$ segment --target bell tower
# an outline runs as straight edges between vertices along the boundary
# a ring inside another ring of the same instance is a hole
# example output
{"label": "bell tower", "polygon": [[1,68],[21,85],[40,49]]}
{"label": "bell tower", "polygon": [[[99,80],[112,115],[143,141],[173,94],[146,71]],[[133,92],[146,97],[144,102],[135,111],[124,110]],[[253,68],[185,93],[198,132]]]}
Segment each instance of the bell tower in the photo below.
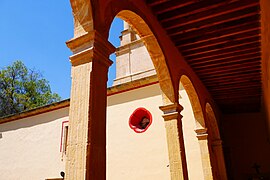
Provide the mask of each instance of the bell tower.
{"label": "bell tower", "polygon": [[156,74],[152,61],[145,46],[143,42],[140,38],[138,34],[129,26],[129,24],[124,21],[124,29],[121,33],[120,40],[120,45],[121,46],[116,49],[116,77],[113,83],[113,86],[118,85],[132,81],[147,77],[152,76]]}

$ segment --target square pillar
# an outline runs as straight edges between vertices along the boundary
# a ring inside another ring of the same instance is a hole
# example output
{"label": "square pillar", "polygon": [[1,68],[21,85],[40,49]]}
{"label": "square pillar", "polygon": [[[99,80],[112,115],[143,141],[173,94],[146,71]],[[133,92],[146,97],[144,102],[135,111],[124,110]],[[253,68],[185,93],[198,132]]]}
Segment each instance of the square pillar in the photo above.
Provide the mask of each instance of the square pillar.
{"label": "square pillar", "polygon": [[69,129],[67,149],[66,172],[65,180],[84,180],[88,179],[99,180],[106,180],[106,113],[108,68],[113,63],[109,59],[109,55],[116,49],[96,31],[92,31],[67,42],[67,46],[72,50],[73,54],[70,58],[72,65],[72,80],[71,95],[69,117]]}
{"label": "square pillar", "polygon": [[204,180],[212,180],[214,179],[213,176],[211,162],[209,149],[208,142],[208,138],[207,129],[205,128],[200,128],[202,129],[197,129],[195,130],[197,138],[199,143],[201,155],[202,161],[203,172],[204,176]]}
{"label": "square pillar", "polygon": [[228,179],[227,176],[225,162],[224,157],[222,144],[222,140],[218,139],[214,140],[213,140],[211,144],[212,144],[212,148],[215,156],[216,158],[218,169],[219,175],[219,179],[222,180],[226,180]]}
{"label": "square pillar", "polygon": [[164,118],[167,137],[168,152],[169,154],[170,170],[171,180],[187,180],[188,178],[187,166],[186,159],[184,143],[183,135],[182,122],[182,117],[180,113],[183,109],[183,107],[178,104],[168,104],[170,105],[162,106],[159,108],[164,112],[163,118]]}

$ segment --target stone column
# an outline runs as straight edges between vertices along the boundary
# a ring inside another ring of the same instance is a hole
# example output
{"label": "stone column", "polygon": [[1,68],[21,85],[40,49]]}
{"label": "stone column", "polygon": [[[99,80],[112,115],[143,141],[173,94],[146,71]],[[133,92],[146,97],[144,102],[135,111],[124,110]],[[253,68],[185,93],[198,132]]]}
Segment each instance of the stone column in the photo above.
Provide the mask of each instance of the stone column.
{"label": "stone column", "polygon": [[202,128],[200,129],[196,129],[195,132],[196,132],[199,144],[201,153],[202,163],[203,168],[204,180],[213,180],[212,168],[211,163],[209,150],[208,145],[208,141],[207,136],[208,138],[207,130],[206,128]]}
{"label": "stone column", "polygon": [[108,68],[112,63],[108,58],[111,53],[116,49],[96,31],[92,31],[67,42],[67,46],[72,50],[73,54],[70,58],[72,66],[72,82],[70,106],[69,117],[70,118],[69,127],[66,167],[66,180],[84,180],[88,179],[99,180],[106,180],[106,101],[106,88]]}
{"label": "stone column", "polygon": [[222,180],[227,180],[227,176],[225,163],[223,151],[222,144],[222,140],[218,139],[213,141],[212,142],[212,147],[214,154],[216,158],[218,169],[219,175],[219,179]]}
{"label": "stone column", "polygon": [[163,118],[164,118],[167,137],[168,150],[169,156],[170,167],[171,179],[174,180],[187,180],[188,178],[187,166],[186,159],[184,143],[182,125],[182,117],[180,114],[181,110],[182,112],[183,107],[178,104],[169,104],[171,105],[161,106],[160,108],[163,112],[164,113]]}

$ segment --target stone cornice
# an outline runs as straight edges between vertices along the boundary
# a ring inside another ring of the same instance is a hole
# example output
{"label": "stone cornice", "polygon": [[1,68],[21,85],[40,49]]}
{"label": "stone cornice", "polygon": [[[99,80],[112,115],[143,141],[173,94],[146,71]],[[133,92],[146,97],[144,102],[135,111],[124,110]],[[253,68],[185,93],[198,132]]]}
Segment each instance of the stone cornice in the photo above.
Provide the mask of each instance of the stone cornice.
{"label": "stone cornice", "polygon": [[176,103],[172,104],[169,104],[164,106],[160,106],[159,109],[163,111],[164,114],[163,117],[165,121],[173,120],[175,119],[182,118],[182,115],[180,113],[183,109],[183,108],[180,104]]}
{"label": "stone cornice", "polygon": [[138,39],[138,40],[131,42],[125,45],[121,46],[117,48],[116,49],[116,56],[121,56],[119,55],[125,54],[129,52],[130,52],[131,49],[135,46],[144,46],[144,44],[142,40],[143,39]]}
{"label": "stone cornice", "polygon": [[76,65],[85,63],[90,62],[94,59],[96,59],[107,66],[111,65],[112,62],[108,59],[109,55],[115,51],[115,47],[106,39],[96,31],[92,31],[82,35],[76,38],[72,39],[66,43],[73,53],[73,54],[70,58],[72,65]]}
{"label": "stone cornice", "polygon": [[201,128],[199,129],[195,129],[196,135],[196,136],[198,139],[199,140],[206,140],[208,136],[207,132],[207,128]]}
{"label": "stone cornice", "polygon": [[128,28],[129,29],[125,29],[121,32],[123,36],[124,35],[125,35],[131,32],[132,32],[132,30]]}
{"label": "stone cornice", "polygon": [[16,114],[10,115],[5,117],[1,117],[0,120],[0,124],[8,122],[17,120],[18,119],[26,118],[32,116],[33,116],[44,113],[56,110],[67,107],[69,107],[70,100],[68,99],[66,100],[65,100],[51,104],[44,106],[29,110]]}
{"label": "stone cornice", "polygon": [[166,114],[162,115],[162,116],[164,119],[164,121],[177,120],[178,118],[182,118],[182,114],[181,116],[178,112],[173,112]]}
{"label": "stone cornice", "polygon": [[95,34],[94,32],[90,33],[87,33],[75,38],[71,39],[70,40],[66,42],[67,47],[75,54],[80,51],[82,50],[80,49],[86,49],[86,47],[90,47],[93,46],[93,41]]}
{"label": "stone cornice", "polygon": [[81,64],[87,63],[92,61],[93,57],[93,49],[92,47],[88,47],[90,48],[81,51],[73,55],[72,55],[69,57],[70,59],[71,64],[74,66]]}
{"label": "stone cornice", "polygon": [[99,51],[95,51],[95,49],[91,47],[91,48],[86,49],[71,56],[70,55],[70,60],[73,66],[75,66],[86,63],[90,62],[94,59],[100,63],[106,66],[107,67],[109,67],[113,62],[110,60],[108,58],[105,54]]}
{"label": "stone cornice", "polygon": [[164,114],[167,114],[173,112],[178,112],[178,113],[182,111],[183,109],[183,108],[180,104],[176,103],[172,104],[170,104],[162,106],[161,106],[158,108],[164,112]]}

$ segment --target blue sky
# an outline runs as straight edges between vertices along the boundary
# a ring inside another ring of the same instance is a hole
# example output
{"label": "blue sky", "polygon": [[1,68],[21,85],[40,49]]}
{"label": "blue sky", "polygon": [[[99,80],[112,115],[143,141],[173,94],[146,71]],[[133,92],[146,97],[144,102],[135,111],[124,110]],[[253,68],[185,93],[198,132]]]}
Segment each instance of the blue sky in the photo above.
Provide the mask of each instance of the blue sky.
{"label": "blue sky", "polygon": [[[70,94],[71,79],[70,76],[71,65],[68,58],[71,54],[71,52],[66,46],[65,42],[73,37],[73,21],[71,8],[68,0],[49,0],[43,1],[23,0],[25,1],[17,0],[0,0],[0,35],[1,39],[0,46],[0,69],[11,64],[16,60],[20,60],[24,62],[27,67],[36,69],[41,72],[43,75],[50,83],[52,91],[57,93],[64,99],[69,98]],[[122,21],[116,18],[112,25],[110,33],[109,41],[117,47],[119,46],[119,37],[121,29],[123,29]],[[115,64],[110,68],[109,79],[109,86],[112,82],[112,80],[115,76]],[[116,56],[112,55],[110,59],[114,60]]]}

